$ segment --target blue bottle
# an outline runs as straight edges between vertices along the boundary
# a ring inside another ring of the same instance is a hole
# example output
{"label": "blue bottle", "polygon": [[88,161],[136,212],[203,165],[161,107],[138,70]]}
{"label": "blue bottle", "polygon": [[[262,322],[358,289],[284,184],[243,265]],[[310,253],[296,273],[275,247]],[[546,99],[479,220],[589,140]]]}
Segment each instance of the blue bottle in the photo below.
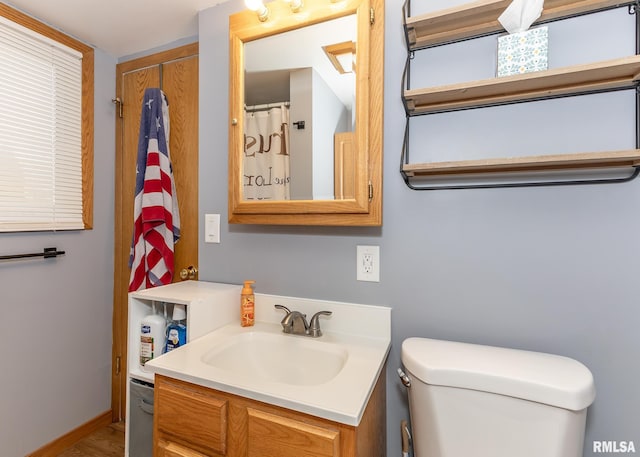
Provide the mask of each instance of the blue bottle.
{"label": "blue bottle", "polygon": [[185,305],[178,304],[174,304],[172,320],[167,327],[165,352],[170,352],[170,351],[186,344],[186,314]]}

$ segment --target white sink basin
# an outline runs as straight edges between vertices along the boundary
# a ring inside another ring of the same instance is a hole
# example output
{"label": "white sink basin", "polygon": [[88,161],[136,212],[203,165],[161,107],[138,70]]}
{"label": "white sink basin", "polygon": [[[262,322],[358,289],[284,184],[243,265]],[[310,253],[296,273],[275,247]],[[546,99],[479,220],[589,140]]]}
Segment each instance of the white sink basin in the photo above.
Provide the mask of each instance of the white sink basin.
{"label": "white sink basin", "polygon": [[220,345],[202,355],[202,362],[215,368],[229,372],[239,376],[276,382],[292,385],[307,386],[323,384],[331,380],[340,373],[348,359],[348,353],[340,344],[328,343],[308,337],[252,331],[236,335]]}
{"label": "white sink basin", "polygon": [[358,425],[372,390],[383,368],[390,345],[389,309],[342,304],[331,307],[330,302],[314,303],[313,308],[304,309],[302,301],[288,302],[279,297],[277,303],[295,307],[308,314],[320,309],[332,310],[346,322],[342,332],[333,332],[328,318],[320,338],[283,334],[280,322],[282,313],[273,309],[273,303],[268,303],[268,311],[274,322],[262,322],[257,320],[254,326],[242,328],[237,321],[223,326],[172,351],[149,361],[145,366],[153,374],[166,376],[255,400],[349,425]]}

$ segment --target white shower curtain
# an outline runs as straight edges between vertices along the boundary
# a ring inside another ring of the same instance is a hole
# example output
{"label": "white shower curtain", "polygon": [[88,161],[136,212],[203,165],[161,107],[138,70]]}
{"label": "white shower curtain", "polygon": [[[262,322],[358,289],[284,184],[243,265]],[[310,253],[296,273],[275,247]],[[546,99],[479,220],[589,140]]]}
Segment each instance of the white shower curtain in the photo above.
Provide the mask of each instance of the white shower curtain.
{"label": "white shower curtain", "polygon": [[289,155],[289,108],[283,104],[266,110],[252,112],[249,110],[245,111],[245,121],[244,126],[245,136],[244,175],[243,196],[244,200],[286,200],[290,199],[289,184],[290,180]]}

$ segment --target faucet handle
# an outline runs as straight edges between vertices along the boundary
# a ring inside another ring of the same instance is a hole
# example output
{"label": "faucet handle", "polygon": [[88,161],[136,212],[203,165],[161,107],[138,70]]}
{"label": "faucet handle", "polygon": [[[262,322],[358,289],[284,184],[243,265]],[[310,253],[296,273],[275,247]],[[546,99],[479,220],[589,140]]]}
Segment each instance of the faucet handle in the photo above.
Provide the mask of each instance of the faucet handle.
{"label": "faucet handle", "polygon": [[328,316],[332,315],[332,311],[320,311],[313,315],[309,324],[309,332],[308,332],[311,337],[319,337],[323,335],[320,328],[319,320],[319,316],[324,315]]}
{"label": "faucet handle", "polygon": [[280,309],[284,310],[287,314],[290,314],[291,312],[287,307],[279,304],[275,304],[274,306],[276,309]]}

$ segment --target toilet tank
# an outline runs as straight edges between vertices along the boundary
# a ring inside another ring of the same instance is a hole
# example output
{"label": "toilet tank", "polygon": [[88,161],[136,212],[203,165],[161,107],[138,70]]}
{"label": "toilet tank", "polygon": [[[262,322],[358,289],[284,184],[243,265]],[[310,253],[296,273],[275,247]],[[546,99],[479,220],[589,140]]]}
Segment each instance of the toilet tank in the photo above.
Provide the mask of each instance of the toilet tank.
{"label": "toilet tank", "polygon": [[595,390],[592,374],[582,363],[566,357],[535,352],[422,338],[408,338],[402,344],[402,361],[411,383],[408,390],[415,457],[582,457],[587,406],[595,399]]}

